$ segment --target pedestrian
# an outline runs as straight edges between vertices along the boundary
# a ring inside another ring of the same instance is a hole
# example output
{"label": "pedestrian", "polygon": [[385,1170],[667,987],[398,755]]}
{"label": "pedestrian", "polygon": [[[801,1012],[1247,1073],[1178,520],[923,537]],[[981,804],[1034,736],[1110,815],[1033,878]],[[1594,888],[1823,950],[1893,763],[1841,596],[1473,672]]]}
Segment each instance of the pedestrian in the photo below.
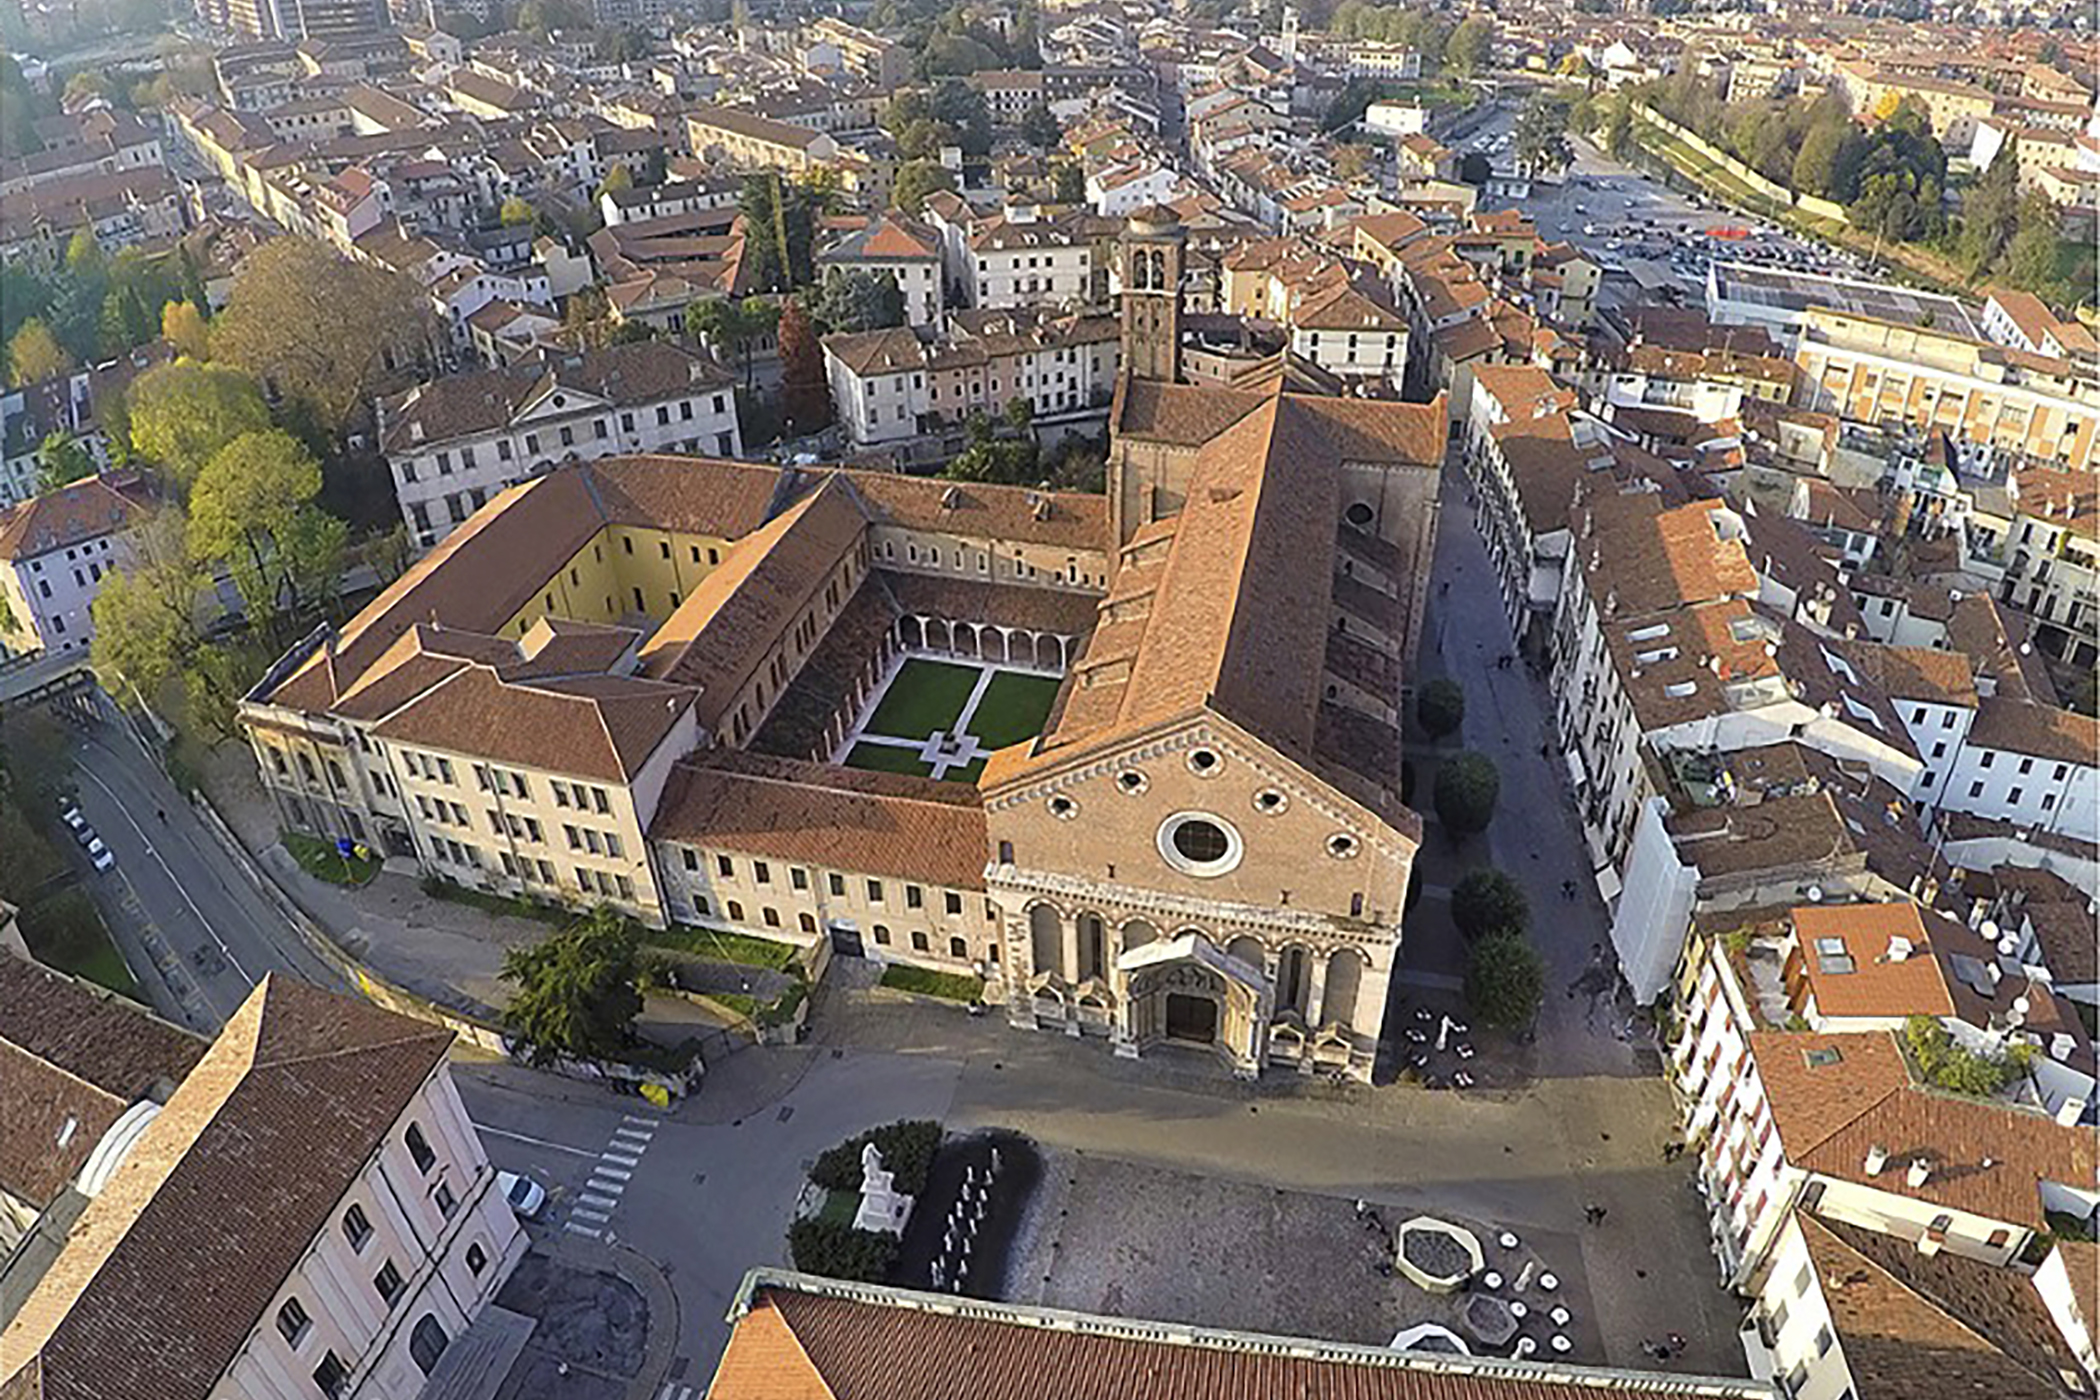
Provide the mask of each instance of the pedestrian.
{"label": "pedestrian", "polygon": [[1600,1225],[1606,1213],[1605,1208],[1594,1204],[1584,1205],[1583,1212],[1586,1223],[1592,1226]]}
{"label": "pedestrian", "polygon": [[1448,580],[1440,582],[1439,591],[1440,596],[1448,595],[1450,584]]}
{"label": "pedestrian", "polygon": [[1673,1331],[1669,1333],[1667,1339],[1672,1355],[1681,1353],[1685,1350],[1687,1345],[1686,1338],[1681,1334]]}

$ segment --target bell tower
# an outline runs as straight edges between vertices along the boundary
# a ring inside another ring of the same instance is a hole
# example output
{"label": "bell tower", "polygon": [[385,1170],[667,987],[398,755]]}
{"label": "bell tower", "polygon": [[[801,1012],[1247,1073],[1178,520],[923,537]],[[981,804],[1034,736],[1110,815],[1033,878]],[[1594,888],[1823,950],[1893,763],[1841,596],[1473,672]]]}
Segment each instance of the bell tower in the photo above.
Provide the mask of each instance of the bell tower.
{"label": "bell tower", "polygon": [[1179,380],[1181,292],[1186,233],[1177,214],[1165,205],[1153,205],[1132,214],[1120,245],[1122,298],[1121,331],[1122,370],[1137,379],[1171,383]]}

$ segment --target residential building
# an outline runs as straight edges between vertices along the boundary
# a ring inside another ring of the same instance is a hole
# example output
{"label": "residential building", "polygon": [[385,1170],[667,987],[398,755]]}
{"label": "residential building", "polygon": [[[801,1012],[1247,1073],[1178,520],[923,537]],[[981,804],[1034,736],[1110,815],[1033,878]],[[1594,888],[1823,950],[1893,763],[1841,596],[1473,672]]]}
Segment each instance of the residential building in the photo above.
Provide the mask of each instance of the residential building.
{"label": "residential building", "polygon": [[996,217],[976,223],[962,234],[960,283],[969,295],[969,305],[980,309],[1042,308],[1074,308],[1106,301],[1106,268],[1097,257],[1099,247],[1086,214],[1044,219],[1035,206],[1012,206]]}
{"label": "residential building", "polygon": [[817,253],[815,263],[820,276],[834,268],[844,272],[871,272],[886,275],[896,284],[903,302],[907,323],[912,326],[938,326],[943,312],[945,290],[939,234],[912,219],[894,213],[874,215],[865,227],[846,234]]}
{"label": "residential building", "polygon": [[838,160],[841,148],[831,136],[810,128],[776,120],[746,110],[703,104],[688,112],[685,123],[686,138],[695,155],[718,159],[738,168],[773,169],[796,175]]}
{"label": "residential building", "polygon": [[[8,1076],[60,1065],[86,1081],[56,1080],[89,1116],[80,1135],[50,1120],[68,1167],[80,1157],[63,1220],[49,1225],[47,1264],[22,1292],[0,1335],[0,1390],[11,1396],[151,1395],[169,1400],[260,1400],[315,1391],[342,1400],[414,1400],[449,1349],[489,1315],[488,1308],[528,1243],[463,1108],[446,1060],[453,1033],[273,974],[264,978],[200,1057],[171,1030],[126,1034],[83,1055],[85,1022],[46,1028],[44,1062],[8,1057]],[[12,1042],[24,1011],[12,986],[0,1006]],[[175,1088],[161,1097],[147,1084],[158,1056]],[[82,1006],[83,1018],[107,1019],[108,1012]]]}
{"label": "residential building", "polygon": [[568,462],[640,452],[685,452],[733,459],[742,452],[730,375],[711,359],[666,342],[652,341],[588,351],[541,349],[497,368],[446,376],[379,401],[379,446],[387,457],[400,510],[415,544],[430,548],[503,490]]}
{"label": "residential building", "polygon": [[106,579],[132,562],[132,535],[141,522],[147,500],[136,477],[96,475],[32,498],[0,512],[0,616],[0,647],[11,652],[86,652],[94,635],[92,605]]}

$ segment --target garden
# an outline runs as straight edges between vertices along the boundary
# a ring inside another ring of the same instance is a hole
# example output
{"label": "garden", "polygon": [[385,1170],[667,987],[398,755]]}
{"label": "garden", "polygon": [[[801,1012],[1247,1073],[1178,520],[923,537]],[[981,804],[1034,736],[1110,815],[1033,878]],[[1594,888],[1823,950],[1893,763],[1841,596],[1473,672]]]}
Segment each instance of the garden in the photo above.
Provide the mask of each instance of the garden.
{"label": "garden", "polygon": [[844,764],[861,769],[973,783],[983,774],[986,753],[1040,734],[1060,685],[1056,677],[967,662],[911,657],[897,670],[854,736],[843,757]]}

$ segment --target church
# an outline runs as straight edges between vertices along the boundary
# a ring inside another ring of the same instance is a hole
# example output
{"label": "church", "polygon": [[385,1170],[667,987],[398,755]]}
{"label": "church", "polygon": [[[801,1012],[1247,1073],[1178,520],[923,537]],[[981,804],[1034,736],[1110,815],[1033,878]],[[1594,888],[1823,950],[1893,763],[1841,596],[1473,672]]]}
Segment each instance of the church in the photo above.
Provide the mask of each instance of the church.
{"label": "church", "polygon": [[1433,549],[1445,420],[1441,407],[1205,387],[1180,382],[1182,232],[1171,209],[1136,214],[1122,243],[1123,374],[1113,411],[1108,510],[1113,560],[1095,623],[1040,737],[993,754],[981,781],[991,848],[986,887],[1008,921],[1008,1011],[1015,1025],[1105,1036],[1120,1054],[1140,1055],[1159,1043],[1205,1044],[1241,1076],[1278,1062],[1368,1077],[1401,939],[1402,909],[1422,826],[1401,800],[1402,705]]}
{"label": "church", "polygon": [[343,626],[320,628],[273,666],[240,707],[260,776],[286,828],[373,845],[396,867],[493,894],[576,908],[609,906],[694,948],[710,929],[796,944],[811,971],[844,954],[975,977],[1014,1027],[1092,1040],[1124,1057],[1191,1052],[1245,1078],[1270,1070],[1371,1075],[1421,825],[1402,800],[1402,718],[1434,544],[1444,406],[1295,394],[1284,381],[1226,388],[1186,382],[1182,352],[1184,233],[1170,209],[1136,215],[1122,241],[1120,360],[1105,497],[855,470],[660,456],[570,462],[512,483]]}

